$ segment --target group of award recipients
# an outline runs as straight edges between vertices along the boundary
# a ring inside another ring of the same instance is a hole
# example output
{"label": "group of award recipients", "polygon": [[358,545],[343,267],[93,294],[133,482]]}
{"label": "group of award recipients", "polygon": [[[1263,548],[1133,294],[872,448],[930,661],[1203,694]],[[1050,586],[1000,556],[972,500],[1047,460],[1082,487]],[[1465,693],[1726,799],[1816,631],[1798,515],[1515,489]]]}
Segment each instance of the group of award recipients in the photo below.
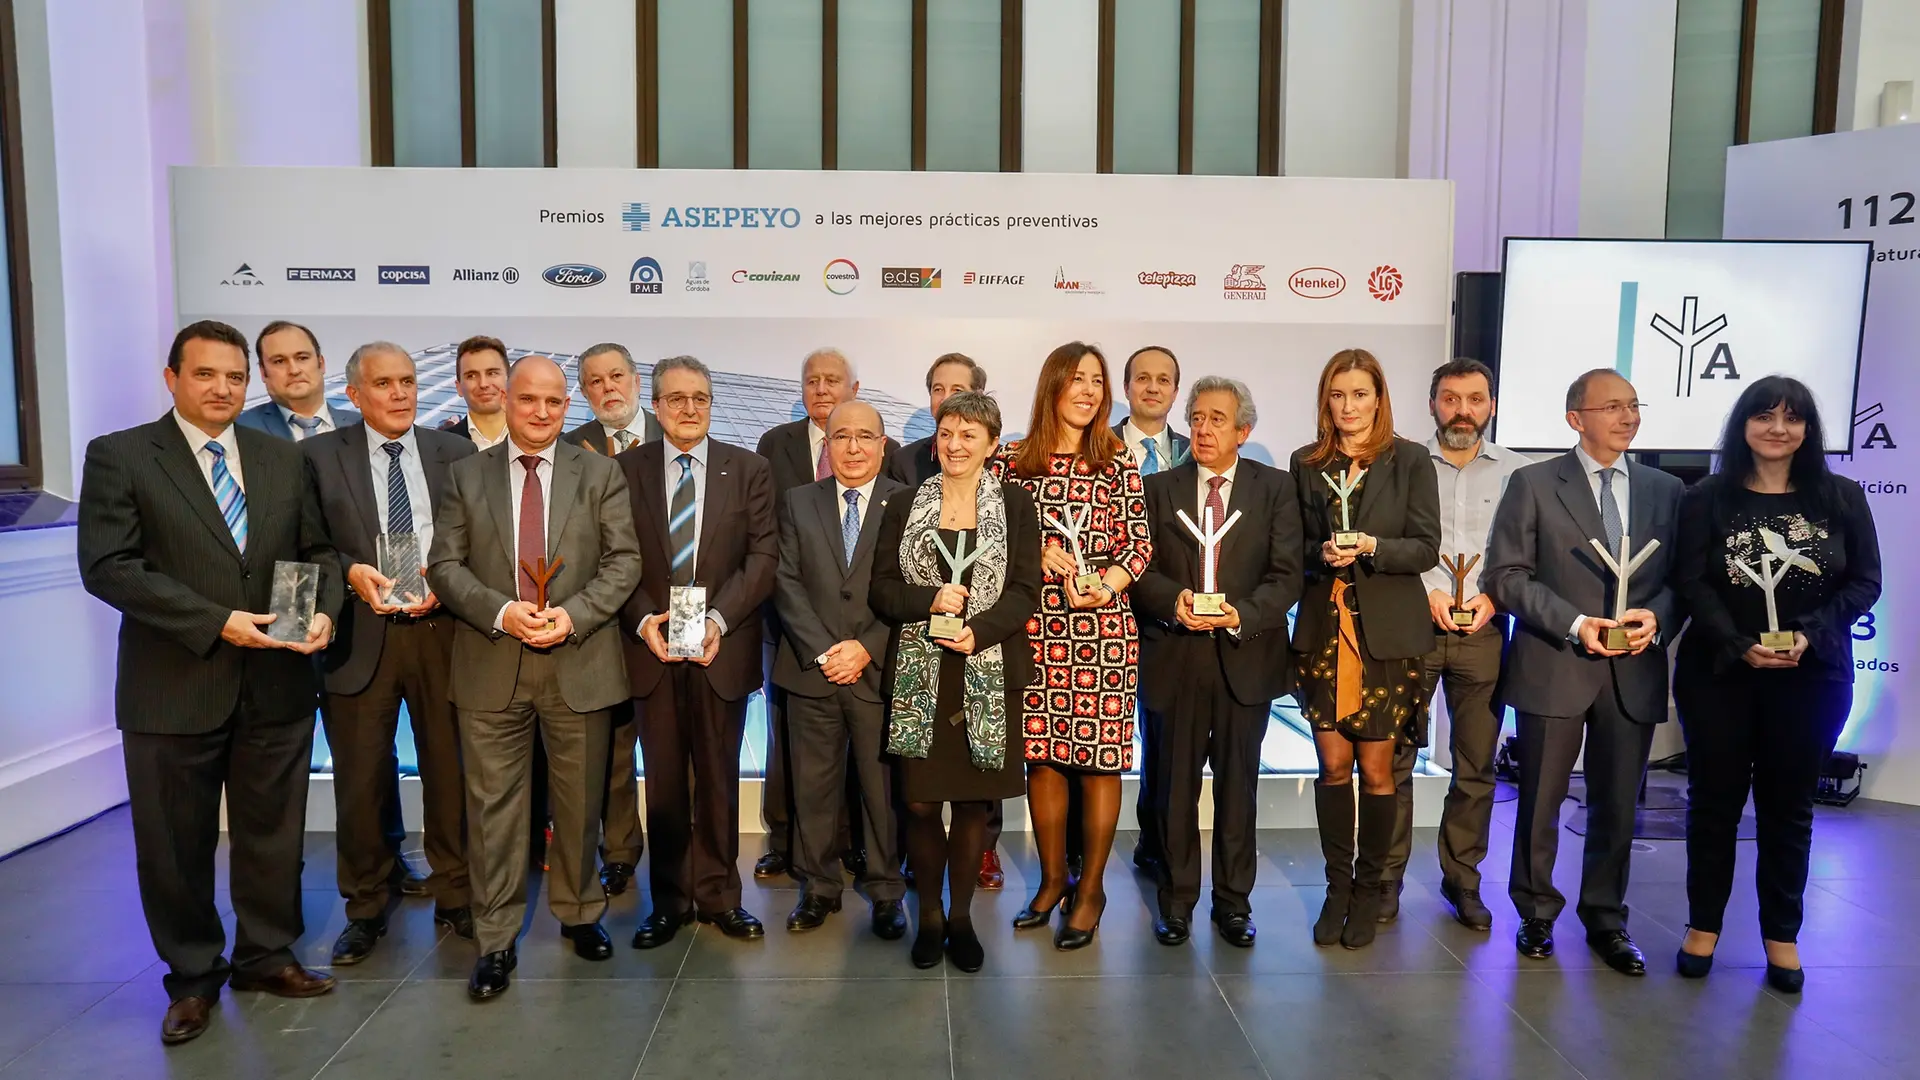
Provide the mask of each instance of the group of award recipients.
{"label": "group of award recipients", "polygon": [[[1628,457],[1643,408],[1628,380],[1608,368],[1582,374],[1566,391],[1575,449],[1537,464],[1484,438],[1495,407],[1489,369],[1459,358],[1432,373],[1426,441],[1400,437],[1381,365],[1364,349],[1337,352],[1318,378],[1316,438],[1280,470],[1241,455],[1258,418],[1245,384],[1207,375],[1186,390],[1184,438],[1169,426],[1182,376],[1169,349],[1141,348],[1121,369],[1130,416],[1111,424],[1116,388],[1101,350],[1073,341],[1045,357],[1025,438],[1008,441],[980,364],[946,353],[927,372],[934,435],[897,447],[843,354],[817,349],[802,366],[806,418],[771,430],[755,453],[709,437],[715,387],[699,359],[673,356],[651,368],[651,414],[639,407],[640,370],[619,344],[583,353],[578,381],[597,419],[563,433],[571,392],[560,365],[481,336],[460,344],[455,375],[468,415],[442,430],[418,426],[414,361],[387,341],[360,346],[345,366],[354,413],[327,408],[320,345],[305,327],[277,321],[253,344],[271,401],[246,411],[250,344],[232,326],[201,321],[178,332],[163,375],[175,406],[158,420],[89,443],[80,502],[79,559],[86,588],[122,613],[117,692],[144,913],[167,973],[163,1041],[183,1043],[204,1031],[221,988],[312,997],[335,981],[298,963],[302,838],[316,694],[333,754],[344,928],[332,962],[361,962],[377,948],[396,891],[434,896],[436,920],[477,946],[469,993],[482,1001],[508,989],[527,903],[528,823],[547,824],[548,904],[579,957],[607,960],[606,897],[630,886],[643,847],[633,761],[644,759],[651,906],[632,945],[657,948],[696,918],[737,939],[765,934],[741,899],[737,771],[749,695],[767,690],[771,738],[762,876],[791,873],[804,886],[786,928],[809,931],[839,911],[852,870],[881,939],[904,938],[914,888],[912,964],[983,967],[971,896],[999,884],[1000,802],[1025,795],[1043,874],[1013,926],[1054,928],[1058,949],[1090,946],[1107,907],[1105,868],[1143,720],[1135,865],[1158,881],[1157,941],[1185,944],[1202,894],[1199,805],[1205,768],[1213,772],[1211,923],[1231,946],[1254,945],[1256,783],[1272,700],[1291,693],[1317,745],[1315,804],[1328,881],[1313,940],[1358,950],[1396,917],[1411,835],[1411,778],[1435,691],[1447,699],[1453,772],[1437,841],[1444,896],[1462,925],[1492,929],[1481,893],[1503,706],[1517,712],[1520,795],[1509,887],[1523,956],[1548,957],[1564,897],[1553,884],[1563,802],[1582,752],[1588,814],[1577,913],[1590,946],[1617,972],[1644,974],[1625,905],[1636,796],[1668,697],[1667,648],[1679,638],[1673,689],[1689,750],[1688,931],[1675,962],[1682,976],[1707,975],[1733,882],[1736,827],[1750,795],[1758,824],[1757,896],[1771,984],[1794,992],[1816,781],[1851,707],[1851,627],[1880,594],[1878,541],[1861,487],[1828,471],[1816,402],[1795,379],[1756,378],[1728,416],[1714,473],[1692,487]],[[398,855],[393,738],[403,702],[419,749],[428,878]],[[321,568],[309,632],[275,634],[271,589],[280,561]],[[235,936],[229,959],[213,886],[223,792],[230,835]]]}

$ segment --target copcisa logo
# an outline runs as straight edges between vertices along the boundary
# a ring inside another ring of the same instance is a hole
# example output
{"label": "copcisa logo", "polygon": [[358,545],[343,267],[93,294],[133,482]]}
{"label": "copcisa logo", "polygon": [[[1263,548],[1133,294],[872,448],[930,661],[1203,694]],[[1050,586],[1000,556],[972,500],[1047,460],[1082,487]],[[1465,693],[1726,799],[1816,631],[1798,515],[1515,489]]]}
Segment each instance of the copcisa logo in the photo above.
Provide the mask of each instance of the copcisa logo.
{"label": "copcisa logo", "polygon": [[[1722,336],[1730,325],[1724,312],[1709,319],[1702,316],[1700,296],[1682,296],[1677,314],[1655,313],[1646,324],[1673,345],[1675,350],[1673,389],[1674,397],[1692,397],[1696,380],[1737,382],[1741,379],[1730,343]],[[1624,378],[1633,379],[1637,332],[1640,325],[1637,317],[1639,282],[1624,281],[1620,284],[1616,369]]]}
{"label": "copcisa logo", "polygon": [[1235,264],[1224,278],[1223,285],[1223,296],[1230,300],[1266,300],[1266,287],[1260,273],[1266,264]]}
{"label": "copcisa logo", "polygon": [[236,270],[220,281],[221,286],[254,287],[265,285],[248,263],[241,263]]}
{"label": "copcisa logo", "polygon": [[639,295],[659,295],[663,292],[664,273],[659,263],[651,257],[644,256],[635,260],[630,271],[630,294]]}
{"label": "copcisa logo", "polygon": [[547,268],[542,275],[543,280],[552,285],[564,288],[583,288],[595,286],[606,280],[606,273],[598,267],[587,264],[560,264]]}
{"label": "copcisa logo", "polygon": [[846,295],[856,290],[860,282],[860,274],[857,266],[850,260],[843,258],[837,258],[826,264],[823,270],[823,282],[828,291],[836,295]]}
{"label": "copcisa logo", "polygon": [[431,280],[430,269],[427,265],[380,265],[377,270],[378,284],[383,285],[429,285]]}

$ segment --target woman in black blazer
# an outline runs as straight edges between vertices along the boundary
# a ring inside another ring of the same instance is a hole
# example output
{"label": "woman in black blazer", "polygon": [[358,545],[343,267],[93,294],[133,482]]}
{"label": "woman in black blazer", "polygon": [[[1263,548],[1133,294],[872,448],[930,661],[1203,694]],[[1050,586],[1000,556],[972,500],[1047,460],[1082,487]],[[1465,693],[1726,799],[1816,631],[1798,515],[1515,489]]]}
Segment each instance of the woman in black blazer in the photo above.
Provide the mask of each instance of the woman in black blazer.
{"label": "woman in black blazer", "polygon": [[[962,971],[978,971],[985,957],[969,913],[994,805],[1025,793],[1025,774],[1017,723],[1034,662],[1025,624],[1039,602],[1041,582],[1040,535],[1034,503],[1019,485],[1001,483],[985,468],[995,452],[1001,425],[997,404],[980,392],[949,395],[938,410],[935,444],[942,469],[909,496],[889,500],[878,533],[869,603],[879,617],[892,624],[883,686],[889,710],[888,751],[900,759],[900,796],[907,809],[907,851],[918,889],[918,927],[910,958],[919,969],[937,965],[943,950]],[[955,636],[935,637],[932,616],[955,616],[965,620]],[[977,555],[956,584],[951,584],[946,555]],[[952,833],[943,826],[942,809],[951,805]],[[946,877],[950,906],[941,909],[942,877]]]}
{"label": "woman in black blazer", "polygon": [[[1422,658],[1435,644],[1422,573],[1437,564],[1441,537],[1437,475],[1425,447],[1394,436],[1390,398],[1380,363],[1367,351],[1352,348],[1333,355],[1319,377],[1317,441],[1294,451],[1289,465],[1301,503],[1306,575],[1292,640],[1296,700],[1314,731],[1321,772],[1314,799],[1329,887],[1314,930],[1315,944],[1356,949],[1372,942],[1382,899],[1379,890],[1397,815],[1393,762],[1397,746],[1426,744]],[[1328,478],[1348,489],[1347,520],[1341,520],[1341,500]],[[1351,785],[1356,761],[1361,775],[1355,843],[1356,810]]]}
{"label": "woman in black blazer", "polygon": [[[1693,619],[1677,650],[1674,692],[1687,742],[1689,801],[1687,828],[1689,928],[1675,963],[1683,977],[1708,975],[1733,881],[1738,822],[1751,790],[1758,825],[1756,883],[1769,984],[1787,993],[1799,992],[1804,980],[1795,943],[1802,918],[1817,780],[1850,714],[1854,671],[1850,627],[1876,602],[1881,590],[1881,561],[1872,514],[1860,485],[1828,471],[1820,416],[1808,387],[1789,377],[1769,376],[1749,385],[1726,420],[1717,471],[1685,494],[1678,524],[1673,586]],[[1759,636],[1769,629],[1765,589],[1755,578],[1772,579],[1778,630],[1792,634],[1789,647],[1767,648]]]}

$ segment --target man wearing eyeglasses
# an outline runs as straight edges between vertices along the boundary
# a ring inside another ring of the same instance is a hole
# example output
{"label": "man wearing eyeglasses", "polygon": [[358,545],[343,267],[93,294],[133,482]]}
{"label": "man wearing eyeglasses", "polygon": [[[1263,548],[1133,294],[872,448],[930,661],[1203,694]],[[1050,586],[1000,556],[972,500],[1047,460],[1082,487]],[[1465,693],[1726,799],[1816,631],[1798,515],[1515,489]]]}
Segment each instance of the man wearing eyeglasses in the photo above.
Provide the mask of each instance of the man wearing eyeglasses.
{"label": "man wearing eyeglasses", "polygon": [[[747,450],[711,439],[712,385],[707,366],[690,355],[660,360],[652,372],[653,402],[665,439],[623,452],[616,459],[627,477],[643,557],[640,583],[620,616],[635,720],[647,768],[646,805],[651,844],[650,881],[653,908],[632,939],[635,949],[663,946],[696,917],[734,938],[762,938],[763,925],[742,906],[739,853],[739,760],[748,697],[761,686],[762,609],[772,593],[779,556],[772,474],[765,460]],[[695,658],[673,656],[666,645],[675,587],[705,588],[704,652]],[[630,747],[613,769],[631,785],[633,766]]]}
{"label": "man wearing eyeglasses", "polygon": [[[1521,955],[1540,960],[1553,954],[1552,927],[1566,900],[1553,884],[1562,806],[1584,742],[1587,824],[1578,912],[1589,946],[1613,969],[1629,976],[1645,975],[1644,958],[1627,931],[1626,891],[1636,800],[1656,725],[1667,716],[1668,669],[1664,649],[1680,622],[1675,597],[1666,581],[1683,485],[1678,479],[1625,457],[1639,427],[1641,404],[1630,382],[1611,369],[1595,369],[1576,378],[1567,392],[1566,419],[1579,441],[1567,455],[1521,468],[1512,476],[1495,517],[1482,587],[1517,620],[1506,662],[1503,699],[1518,712],[1520,790],[1509,890],[1522,924],[1515,942]],[[1594,547],[1596,539],[1618,560],[1624,542],[1636,556],[1656,540],[1660,546],[1629,575],[1624,615],[1615,621],[1616,578]],[[1608,648],[1607,629],[1625,628],[1625,648]]]}

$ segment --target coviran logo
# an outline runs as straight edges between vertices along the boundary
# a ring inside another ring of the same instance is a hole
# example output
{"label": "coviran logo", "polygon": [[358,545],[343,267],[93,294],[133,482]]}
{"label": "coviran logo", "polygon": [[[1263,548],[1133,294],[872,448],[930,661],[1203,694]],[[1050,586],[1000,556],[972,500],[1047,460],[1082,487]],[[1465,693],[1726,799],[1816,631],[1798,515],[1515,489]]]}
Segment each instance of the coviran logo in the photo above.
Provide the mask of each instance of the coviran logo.
{"label": "coviran logo", "polygon": [[1343,292],[1346,285],[1345,277],[1337,271],[1323,267],[1309,267],[1296,271],[1288,280],[1289,287],[1296,295],[1311,299],[1331,298]]}
{"label": "coviran logo", "polygon": [[742,269],[732,272],[731,279],[734,284],[784,283],[798,282],[801,278],[801,274],[780,272],[750,272]]}
{"label": "coviran logo", "polygon": [[1169,287],[1191,287],[1197,285],[1197,275],[1170,271],[1148,271],[1137,274],[1137,282],[1144,286],[1158,286],[1163,290]]}

